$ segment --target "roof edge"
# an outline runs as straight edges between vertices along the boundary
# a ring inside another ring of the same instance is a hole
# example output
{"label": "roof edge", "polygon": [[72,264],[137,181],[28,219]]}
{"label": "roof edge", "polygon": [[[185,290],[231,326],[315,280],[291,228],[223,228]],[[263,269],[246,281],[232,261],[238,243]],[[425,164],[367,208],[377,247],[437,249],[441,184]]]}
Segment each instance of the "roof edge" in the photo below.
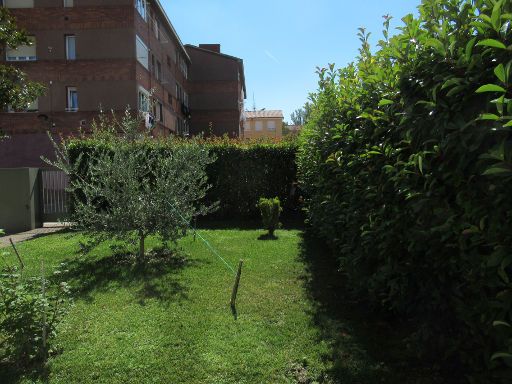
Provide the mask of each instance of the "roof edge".
{"label": "roof edge", "polygon": [[242,81],[244,94],[244,99],[247,99],[246,82],[245,75],[245,71],[243,59],[230,55],[229,55],[222,53],[216,52],[206,49],[190,44],[185,44],[185,49],[190,48],[195,49],[204,53],[208,53],[219,56],[236,61],[239,65],[241,70]]}
{"label": "roof edge", "polygon": [[216,52],[206,49],[190,44],[185,44],[184,48],[192,48],[203,52],[212,54],[222,56],[226,58],[231,59],[237,61],[243,61],[242,59],[231,55],[229,55],[222,53]]}
{"label": "roof edge", "polygon": [[[269,110],[263,109],[265,110],[259,110],[255,111],[247,110],[243,112],[245,113],[247,118],[268,118],[272,119],[279,118],[283,118],[284,120],[284,115],[282,110]],[[276,112],[274,116],[264,116],[272,112]]]}
{"label": "roof edge", "polygon": [[156,4],[159,9],[159,10],[164,16],[167,23],[170,27],[172,32],[173,32],[174,36],[177,40],[179,44],[186,56],[190,63],[191,62],[192,62],[190,57],[187,52],[184,45],[181,40],[179,36],[162,5],[159,0],[153,0],[154,4]]}

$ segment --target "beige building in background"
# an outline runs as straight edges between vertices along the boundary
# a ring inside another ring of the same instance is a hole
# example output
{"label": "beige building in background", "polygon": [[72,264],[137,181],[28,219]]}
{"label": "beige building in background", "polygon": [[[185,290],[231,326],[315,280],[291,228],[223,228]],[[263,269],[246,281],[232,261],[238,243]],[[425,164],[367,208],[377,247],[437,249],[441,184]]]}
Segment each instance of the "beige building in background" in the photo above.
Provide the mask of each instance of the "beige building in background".
{"label": "beige building in background", "polygon": [[258,111],[245,111],[244,133],[243,138],[277,138],[279,139],[283,137],[283,112],[280,110],[262,110]]}

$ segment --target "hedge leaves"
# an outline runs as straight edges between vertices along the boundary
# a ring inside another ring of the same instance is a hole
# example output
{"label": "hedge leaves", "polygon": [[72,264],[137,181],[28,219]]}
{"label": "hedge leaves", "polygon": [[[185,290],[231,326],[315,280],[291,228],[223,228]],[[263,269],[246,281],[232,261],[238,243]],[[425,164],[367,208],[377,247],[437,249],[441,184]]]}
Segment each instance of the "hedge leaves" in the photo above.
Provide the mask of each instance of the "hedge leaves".
{"label": "hedge leaves", "polygon": [[383,38],[374,52],[370,48],[366,31],[360,30],[361,49],[355,62],[339,70],[333,65],[318,69],[319,90],[311,96],[312,108],[311,117],[300,139],[299,172],[303,187],[308,194],[307,209],[312,229],[332,246],[339,260],[341,270],[350,280],[354,293],[375,307],[384,310],[413,325],[407,342],[427,361],[473,383],[508,383],[512,375],[512,329],[502,324],[512,324],[512,168],[512,96],[509,82],[512,57],[511,1],[475,0],[423,0],[417,16],[407,15],[394,37],[389,31],[390,17],[385,18]]}

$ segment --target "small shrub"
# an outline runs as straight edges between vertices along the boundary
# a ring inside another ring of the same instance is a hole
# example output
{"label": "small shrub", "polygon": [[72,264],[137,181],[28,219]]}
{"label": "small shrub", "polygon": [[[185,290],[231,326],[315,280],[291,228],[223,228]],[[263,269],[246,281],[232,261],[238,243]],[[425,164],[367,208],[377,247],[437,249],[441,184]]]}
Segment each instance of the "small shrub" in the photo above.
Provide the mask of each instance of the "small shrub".
{"label": "small shrub", "polygon": [[[23,366],[36,361],[44,361],[48,353],[52,351],[52,342],[56,334],[56,327],[67,311],[71,302],[69,286],[66,282],[57,283],[50,279],[43,278],[45,276],[24,278],[18,267],[4,267],[0,273],[0,338],[7,357],[19,366]],[[58,276],[62,271],[55,271],[53,276]]]}
{"label": "small shrub", "polygon": [[270,236],[273,236],[275,231],[280,225],[279,220],[282,209],[280,199],[276,197],[274,198],[260,198],[258,205],[257,205],[261,213],[264,228],[267,229]]}

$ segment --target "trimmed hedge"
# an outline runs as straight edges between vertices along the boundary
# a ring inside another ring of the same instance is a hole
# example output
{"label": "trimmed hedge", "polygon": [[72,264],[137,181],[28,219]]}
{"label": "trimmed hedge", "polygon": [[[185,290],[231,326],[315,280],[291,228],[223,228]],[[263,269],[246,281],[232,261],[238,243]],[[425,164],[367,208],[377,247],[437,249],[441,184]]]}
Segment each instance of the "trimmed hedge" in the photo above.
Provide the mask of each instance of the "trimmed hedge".
{"label": "trimmed hedge", "polygon": [[312,230],[331,245],[354,293],[377,309],[381,309],[414,326],[406,342],[433,366],[441,366],[456,377],[472,383],[512,383],[512,74],[512,2],[488,0],[423,0],[418,17],[407,15],[397,35],[390,38],[389,18],[385,20],[384,35],[376,52],[370,50],[368,33],[361,29],[359,36],[362,44],[357,62],[339,70],[334,65],[318,70],[320,88],[312,97],[312,116],[300,138],[299,175],[308,198],[307,208]]}
{"label": "trimmed hedge", "polygon": [[297,209],[297,196],[291,196],[293,185],[297,178],[296,164],[295,160],[297,148],[294,144],[287,143],[271,144],[255,143],[246,145],[235,142],[211,142],[206,144],[210,151],[216,156],[217,160],[207,168],[207,172],[212,188],[209,192],[207,197],[209,201],[220,201],[220,208],[216,215],[220,217],[232,217],[239,216],[255,218],[259,217],[259,211],[257,205],[260,197],[279,197],[288,213]]}
{"label": "trimmed hedge", "polygon": [[[205,148],[216,157],[216,161],[207,167],[208,182],[212,185],[206,196],[207,203],[219,202],[219,209],[209,217],[220,218],[259,218],[259,213],[257,206],[260,197],[279,197],[287,214],[298,210],[298,199],[293,193],[296,180],[296,144],[288,142],[246,142],[237,140],[221,139],[210,139],[201,141]],[[72,139],[67,143],[70,159],[73,164],[80,156],[83,164],[87,164],[87,158],[91,152],[97,149],[107,150],[110,144],[106,141],[86,139]],[[170,141],[162,140],[145,140],[138,144],[147,147],[148,151],[168,151],[170,147]],[[184,145],[188,142],[184,140],[177,140]]]}

